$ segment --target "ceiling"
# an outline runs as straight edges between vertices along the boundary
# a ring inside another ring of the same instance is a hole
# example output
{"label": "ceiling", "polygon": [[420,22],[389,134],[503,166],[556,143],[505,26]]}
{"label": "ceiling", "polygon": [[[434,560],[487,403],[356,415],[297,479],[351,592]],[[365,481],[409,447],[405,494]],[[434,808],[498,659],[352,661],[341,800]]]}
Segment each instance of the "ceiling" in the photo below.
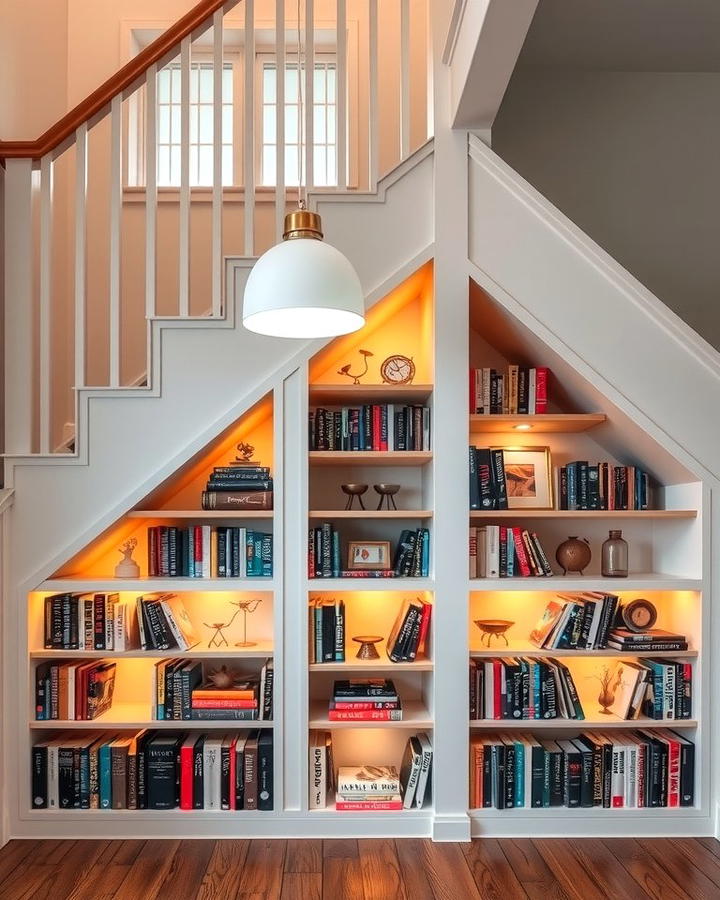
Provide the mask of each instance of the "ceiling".
{"label": "ceiling", "polygon": [[518,66],[627,71],[720,72],[720,0],[540,0],[539,4],[518,60]]}

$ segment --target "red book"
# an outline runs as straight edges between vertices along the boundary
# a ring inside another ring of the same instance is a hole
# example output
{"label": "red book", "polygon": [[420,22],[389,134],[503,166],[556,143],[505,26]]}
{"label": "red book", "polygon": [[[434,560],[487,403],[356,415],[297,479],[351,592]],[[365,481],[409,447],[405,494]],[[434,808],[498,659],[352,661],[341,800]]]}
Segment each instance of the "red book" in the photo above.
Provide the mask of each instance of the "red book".
{"label": "red book", "polygon": [[251,700],[240,698],[235,698],[231,699],[225,698],[193,698],[191,704],[194,709],[213,709],[217,708],[236,709],[256,709],[258,704],[255,700]]}
{"label": "red book", "polygon": [[432,612],[432,604],[428,602],[423,602],[423,606],[418,643],[418,648],[417,655],[421,654],[426,655],[427,637],[429,633],[429,628]]}
{"label": "red book", "polygon": [[391,578],[395,577],[395,571],[392,569],[370,570],[364,569],[366,570],[357,569],[359,570],[342,570],[340,573],[340,577],[345,578]]}
{"label": "red book", "polygon": [[196,565],[196,572],[201,568],[203,556],[202,549],[202,526],[196,525],[193,530],[193,541],[194,551],[193,558]]}
{"label": "red book", "polygon": [[372,447],[372,451],[380,451],[381,449],[380,437],[381,433],[381,421],[380,406],[374,403],[371,408],[372,410],[372,425],[371,429]]}
{"label": "red book", "polygon": [[331,701],[330,710],[372,710],[395,709],[400,709],[400,704],[396,701],[380,701],[376,702],[368,701]]}
{"label": "red book", "polygon": [[181,746],[180,751],[180,809],[187,810],[193,810],[193,761],[194,743],[196,739],[195,734],[185,740]]}
{"label": "red book", "polygon": [[363,710],[329,709],[327,718],[331,721],[402,721],[402,709]]}
{"label": "red book", "polygon": [[386,405],[380,407],[380,417],[379,446],[380,451],[384,452],[388,451],[388,417],[389,413],[388,408]]}
{"label": "red book", "polygon": [[476,404],[476,387],[475,382],[476,380],[475,369],[471,368],[469,370],[469,412],[472,416],[477,413]]}
{"label": "red book", "polygon": [[668,757],[667,803],[668,807],[679,808],[680,790],[680,744],[678,740],[674,738],[670,732],[664,730],[658,733],[658,737],[667,744],[669,752]]}
{"label": "red book", "polygon": [[349,801],[337,800],[335,805],[336,811],[398,811],[403,809],[403,800],[375,801]]}
{"label": "red book", "polygon": [[511,529],[521,576],[526,577],[530,576],[531,572],[528,558],[524,541],[523,541],[521,529],[516,527]]}
{"label": "red book", "polygon": [[502,665],[499,659],[491,660],[493,668],[493,719],[502,719],[502,696],[501,692],[502,682]]}
{"label": "red book", "polygon": [[237,757],[236,748],[238,737],[235,735],[230,747],[230,770],[229,777],[230,781],[229,798],[229,805],[231,810],[236,809],[236,777]]}
{"label": "red book", "polygon": [[158,531],[156,526],[153,526],[148,529],[148,573],[150,577],[159,575],[158,569],[159,551]]}
{"label": "red book", "polygon": [[549,371],[547,367],[536,367],[536,374],[535,409],[536,414],[547,413],[548,401],[548,385]]}

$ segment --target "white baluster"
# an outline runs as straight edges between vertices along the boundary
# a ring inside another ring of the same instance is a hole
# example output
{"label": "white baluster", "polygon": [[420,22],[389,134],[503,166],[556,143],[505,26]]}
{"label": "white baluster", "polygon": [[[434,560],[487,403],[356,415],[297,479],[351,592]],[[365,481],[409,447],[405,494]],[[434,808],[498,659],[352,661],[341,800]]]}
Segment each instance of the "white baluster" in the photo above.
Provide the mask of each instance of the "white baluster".
{"label": "white baluster", "polygon": [[32,198],[32,161],[27,159],[6,159],[5,164],[5,224],[4,234],[5,286],[5,318],[4,327],[5,365],[4,381],[5,389],[5,452],[12,454],[26,454],[32,452],[33,374],[32,313],[33,255]]}
{"label": "white baluster", "polygon": [[223,158],[222,137],[224,64],[223,53],[223,9],[218,9],[213,16],[213,181],[212,206],[212,316],[221,316],[222,290],[222,264],[223,258],[222,245],[223,179],[222,164]]}
{"label": "white baluster", "polygon": [[378,11],[377,0],[369,0],[369,135],[368,158],[368,169],[369,187],[372,192],[376,191],[377,187],[379,160],[379,141],[378,78],[377,68],[378,62]]}
{"label": "white baluster", "polygon": [[305,185],[308,190],[312,188],[314,181],[314,5],[313,0],[306,0],[305,5],[305,94]]}
{"label": "white baluster", "polygon": [[254,0],[245,0],[245,61],[244,84],[244,122],[245,126],[243,159],[244,165],[244,254],[249,257],[254,255],[254,224],[255,178],[254,115],[255,96],[254,91],[255,47],[254,32]]}
{"label": "white baluster", "polygon": [[276,179],[275,202],[276,217],[275,228],[275,239],[278,243],[282,238],[286,205],[285,196],[285,69],[286,65],[285,44],[285,0],[276,0],[276,135]]}
{"label": "white baluster", "polygon": [[181,128],[180,161],[179,229],[179,317],[188,317],[190,305],[189,299],[190,277],[190,185],[190,163],[189,159],[190,139],[189,133],[190,117],[190,63],[191,41],[189,36],[181,41],[180,65],[181,75],[181,108],[180,112]]}
{"label": "white baluster", "polygon": [[40,175],[40,227],[39,334],[39,423],[40,453],[50,453],[50,418],[51,412],[50,399],[52,354],[51,349],[52,317],[52,276],[53,230],[52,220],[53,206],[53,161],[51,153],[41,158]]}
{"label": "white baluster", "polygon": [[347,84],[347,31],[346,0],[337,0],[336,43],[336,135],[337,183],[339,189],[344,190],[347,186],[347,115],[346,106]]}
{"label": "white baluster", "polygon": [[409,0],[401,0],[401,86],[400,109],[400,157],[401,161],[407,158],[410,152],[410,19]]}
{"label": "white baluster", "polygon": [[75,192],[75,251],[74,274],[75,382],[76,391],[85,386],[85,340],[86,318],[86,256],[87,252],[86,217],[87,193],[87,122],[77,128],[75,139],[76,159]]}
{"label": "white baluster", "polygon": [[109,287],[109,383],[111,387],[118,387],[120,383],[120,310],[121,288],[121,233],[122,197],[122,95],[117,95],[111,100],[110,207]]}
{"label": "white baluster", "polygon": [[145,172],[146,190],[145,194],[146,216],[145,279],[146,319],[154,318],[156,311],[156,266],[157,244],[157,65],[152,65],[147,71],[145,97],[146,104],[145,115]]}

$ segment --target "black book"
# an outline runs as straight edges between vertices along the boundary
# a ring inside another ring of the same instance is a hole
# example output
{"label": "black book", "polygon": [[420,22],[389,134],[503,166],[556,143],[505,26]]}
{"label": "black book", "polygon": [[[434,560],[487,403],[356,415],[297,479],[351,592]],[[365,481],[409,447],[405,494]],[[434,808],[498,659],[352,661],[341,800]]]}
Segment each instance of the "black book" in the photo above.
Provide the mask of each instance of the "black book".
{"label": "black book", "polygon": [[493,490],[493,481],[491,467],[491,451],[487,448],[475,448],[476,467],[479,489],[479,495],[480,509],[486,510],[497,508],[496,499]]}
{"label": "black book", "polygon": [[545,764],[546,750],[541,744],[533,744],[531,748],[531,808],[541,808],[544,804]]}
{"label": "black book", "polygon": [[615,613],[618,603],[618,596],[608,594],[603,597],[603,609],[599,625],[595,643],[595,649],[606,649],[610,629],[615,618]]}
{"label": "black book", "polygon": [[216,482],[208,482],[205,489],[210,492],[239,491],[246,493],[273,491],[273,479],[267,479],[260,481],[243,481],[239,480]]}
{"label": "black book", "polygon": [[488,744],[484,744],[482,780],[483,780],[483,808],[491,808],[493,805],[493,790],[494,768],[492,752],[492,747]]}
{"label": "black book", "polygon": [[262,696],[262,719],[265,721],[271,721],[273,717],[273,698],[274,676],[274,664],[272,659],[268,659],[264,666],[265,679],[264,690]]}
{"label": "black book", "polygon": [[79,649],[79,619],[78,615],[79,599],[77,595],[70,595],[69,600],[70,626],[70,632],[69,649]]}
{"label": "black book", "polygon": [[234,787],[235,793],[235,810],[242,810],[244,803],[244,780],[245,776],[244,767],[244,750],[246,739],[246,735],[239,735],[237,741],[235,749],[236,756],[235,769],[235,783]]}
{"label": "black book", "polygon": [[203,756],[204,746],[207,735],[201,734],[197,739],[193,747],[193,809],[203,809],[204,801],[204,767]]}
{"label": "black book", "polygon": [[254,721],[257,717],[257,711],[253,709],[232,709],[220,708],[216,709],[208,708],[193,709],[191,715],[191,720],[196,721]]}
{"label": "black book", "polygon": [[602,804],[603,808],[611,808],[612,788],[613,757],[614,747],[610,740],[603,742],[602,747]]}
{"label": "black book", "polygon": [[258,809],[262,811],[273,811],[273,780],[274,776],[273,753],[273,732],[268,729],[262,729],[259,734],[258,745]]}
{"label": "black book", "polygon": [[140,738],[137,743],[137,809],[146,809],[148,800],[147,791],[147,745],[151,739],[155,736],[156,732],[152,731],[146,731]]}
{"label": "black book", "polygon": [[661,783],[661,764],[660,742],[643,732],[638,732],[637,736],[646,743],[645,802],[646,807],[657,808],[661,806],[661,796],[662,792]]}
{"label": "black book", "polygon": [[47,745],[44,743],[32,746],[31,767],[32,809],[46,809],[48,804],[47,787],[48,768],[47,770]]}
{"label": "black book", "polygon": [[588,510],[588,461],[576,461],[578,495],[577,503],[579,510]]}
{"label": "black book", "polygon": [[74,751],[72,747],[60,747],[58,750],[58,800],[60,809],[72,809],[75,805]]}
{"label": "black book", "polygon": [[518,369],[518,395],[517,410],[518,414],[528,414],[529,408],[529,368],[521,366]]}
{"label": "black book", "polygon": [[161,609],[160,604],[157,600],[144,600],[143,605],[145,609],[151,637],[154,648],[160,650],[165,650],[169,649],[175,645]]}
{"label": "black book", "polygon": [[398,695],[393,681],[389,679],[369,679],[356,681],[346,680],[335,680],[333,688],[333,695],[336,700],[363,700],[367,698],[377,698],[381,700],[387,697],[394,697]]}
{"label": "black book", "polygon": [[473,446],[469,446],[469,486],[470,510],[480,510],[480,487],[476,462],[476,448]]}
{"label": "black book", "polygon": [[564,774],[563,795],[564,805],[569,808],[577,808],[581,806],[581,802],[583,778],[583,755],[572,740],[559,740],[557,743],[564,755]]}
{"label": "black book", "polygon": [[599,754],[599,747],[597,754],[595,745],[581,736],[572,740],[581,755],[582,767],[580,794],[580,807],[585,808],[590,808],[601,803],[601,758]]}
{"label": "black book", "polygon": [[514,743],[509,740],[505,747],[505,808],[514,808],[515,804],[515,778],[516,752]]}
{"label": "black book", "polygon": [[230,792],[234,790],[234,784],[231,785],[231,754],[235,752],[235,748],[231,746],[230,740],[225,737],[220,749],[220,809],[225,810],[230,810]]}
{"label": "black book", "polygon": [[322,657],[321,662],[332,662],[335,658],[335,609],[334,604],[325,602],[321,608],[322,628]]}
{"label": "black book", "polygon": [[177,763],[178,748],[181,739],[179,735],[171,733],[154,736],[147,746],[147,785],[148,809],[174,809],[176,805]]}
{"label": "black book", "polygon": [[493,449],[490,451],[491,459],[491,473],[494,496],[496,501],[495,509],[508,509],[507,491],[504,464],[504,455],[502,449]]}
{"label": "black book", "polygon": [[216,530],[217,546],[216,564],[217,570],[214,574],[218,577],[227,577],[227,563],[226,544],[227,526],[218,526]]}
{"label": "black book", "polygon": [[580,629],[577,644],[577,649],[587,649],[588,645],[589,635],[595,610],[595,600],[586,599],[583,605],[582,615],[580,623]]}
{"label": "black book", "polygon": [[165,684],[164,720],[173,720],[175,697],[174,699],[175,688],[175,671],[185,664],[185,660],[179,659],[169,661],[164,670],[163,675]]}
{"label": "black book", "polygon": [[556,742],[552,741],[542,742],[548,756],[549,770],[549,807],[562,806],[564,801],[564,755],[562,750]]}
{"label": "black book", "polygon": [[567,471],[567,467],[564,466],[559,469],[559,509],[564,510],[568,510],[568,494]]}
{"label": "black book", "polygon": [[506,746],[501,743],[497,744],[493,744],[491,748],[491,754],[493,766],[493,804],[496,809],[504,809],[506,802]]}
{"label": "black book", "polygon": [[676,732],[671,733],[680,743],[680,796],[679,803],[680,807],[694,807],[695,760],[695,747],[694,743]]}
{"label": "black book", "polygon": [[188,664],[180,671],[180,682],[181,696],[180,700],[181,718],[184,720],[191,720],[192,716],[192,692],[202,681],[202,664],[199,660]]}
{"label": "black book", "polygon": [[323,523],[321,527],[322,542],[321,551],[321,572],[323,577],[332,577],[332,525],[329,523]]}

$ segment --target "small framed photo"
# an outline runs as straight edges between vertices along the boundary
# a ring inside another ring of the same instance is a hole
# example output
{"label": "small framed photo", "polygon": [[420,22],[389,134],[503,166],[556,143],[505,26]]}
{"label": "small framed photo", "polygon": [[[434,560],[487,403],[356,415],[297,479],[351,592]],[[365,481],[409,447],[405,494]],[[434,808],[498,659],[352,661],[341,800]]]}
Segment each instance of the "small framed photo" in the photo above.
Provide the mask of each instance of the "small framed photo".
{"label": "small framed photo", "polygon": [[391,568],[391,546],[389,541],[362,541],[360,542],[350,542],[348,550],[348,569],[359,569],[378,570]]}
{"label": "small framed photo", "polygon": [[553,509],[553,501],[551,456],[549,447],[522,447],[520,448],[503,448],[503,455],[508,504],[509,509]]}

